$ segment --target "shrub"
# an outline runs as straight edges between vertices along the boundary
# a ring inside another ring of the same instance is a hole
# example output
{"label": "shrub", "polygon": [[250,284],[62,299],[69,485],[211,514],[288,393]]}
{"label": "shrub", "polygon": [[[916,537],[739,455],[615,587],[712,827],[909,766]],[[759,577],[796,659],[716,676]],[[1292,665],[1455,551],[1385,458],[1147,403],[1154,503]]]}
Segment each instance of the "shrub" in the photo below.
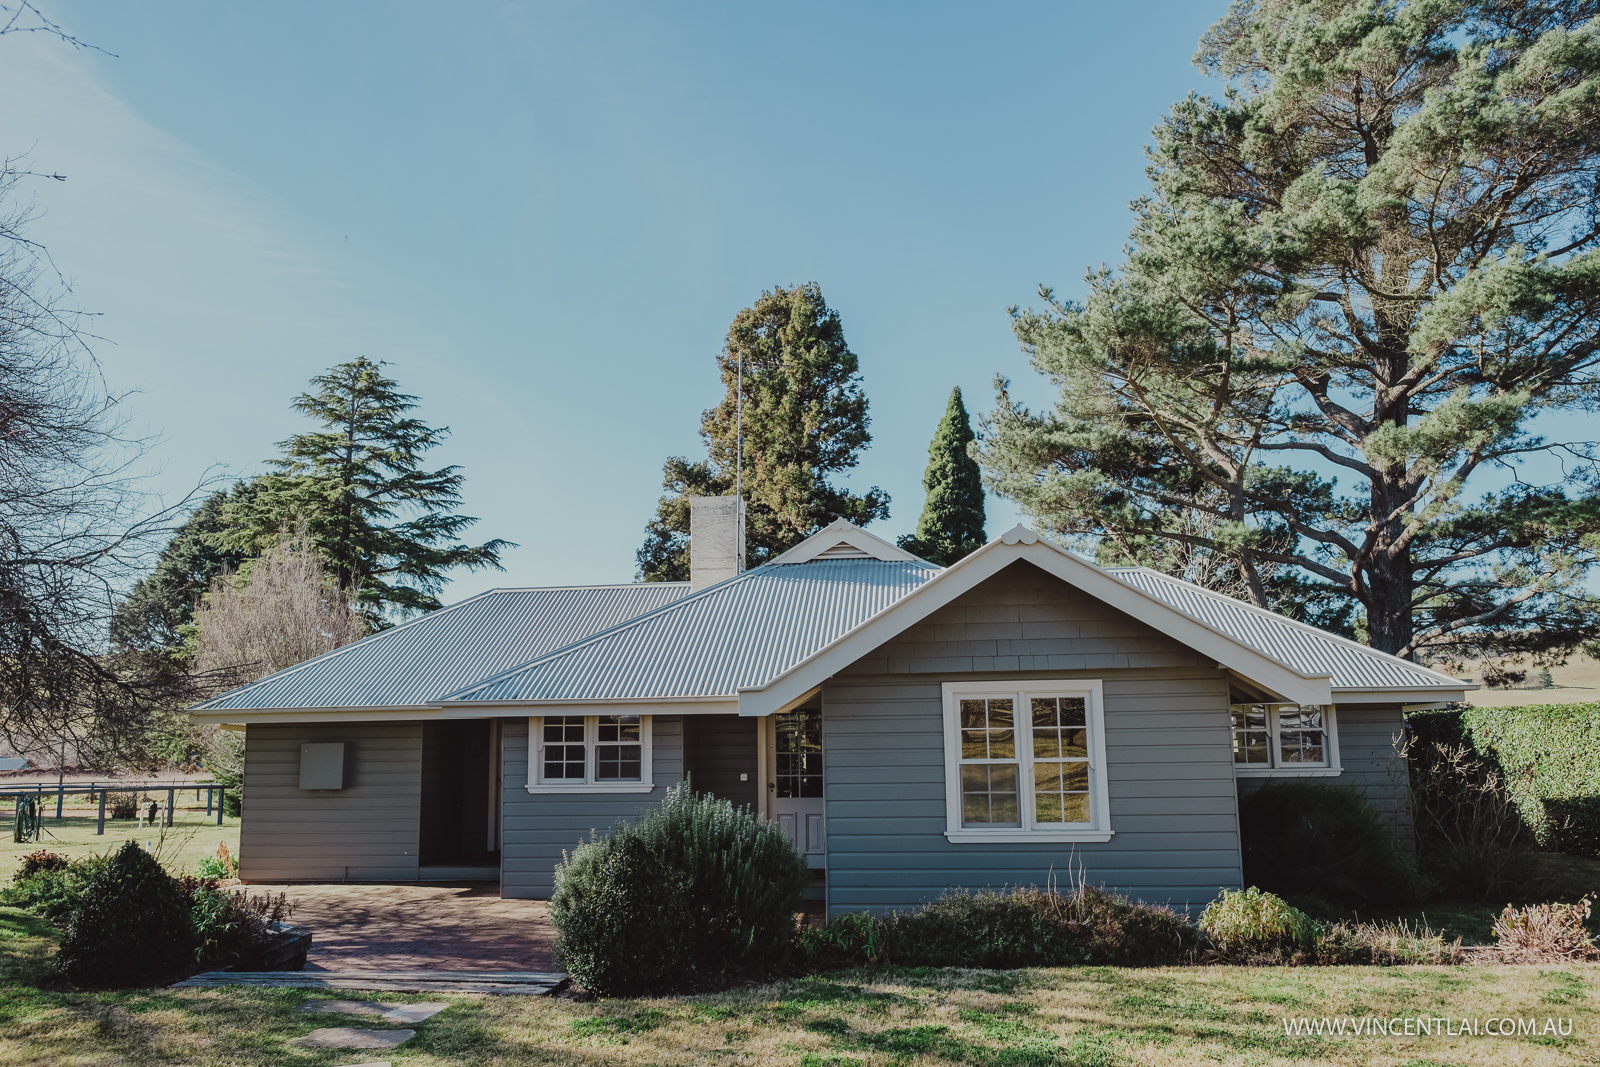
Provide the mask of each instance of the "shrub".
{"label": "shrub", "polygon": [[1319,929],[1316,922],[1275,895],[1252,886],[1242,891],[1225,890],[1201,915],[1200,926],[1221,958],[1232,960],[1249,960],[1267,956],[1275,960],[1292,959],[1315,950]]}
{"label": "shrub", "polygon": [[801,943],[808,964],[817,968],[886,962],[901,966],[946,966],[998,969],[1085,964],[1150,965],[1183,962],[1199,944],[1196,930],[1170,909],[1133,902],[1098,889],[1081,885],[1066,893],[1035,888],[949,893],[921,908],[877,918],[864,913],[836,918],[823,928],[802,930]]}
{"label": "shrub", "polygon": [[88,886],[70,913],[58,960],[68,977],[79,986],[116,986],[140,984],[176,975],[190,968],[197,943],[188,898],[152,857],[131,840],[115,853]]}
{"label": "shrub", "polygon": [[70,860],[65,856],[40,849],[26,855],[15,877],[16,881],[24,880],[40,872],[57,872],[66,870],[70,864]]}
{"label": "shrub", "polygon": [[64,924],[86,889],[109,861],[109,856],[101,855],[67,862],[63,867],[54,862],[65,858],[58,856],[28,873],[30,860],[40,853],[34,853],[25,859],[14,883],[0,891],[0,903],[29,910],[58,925]]}
{"label": "shrub", "polygon": [[806,863],[776,825],[710,795],[696,797],[687,781],[669,791],[659,808],[580,845],[558,865],[550,915],[559,935],[557,957],[575,981],[586,990],[605,996],[717,984],[741,969],[761,973],[787,959],[795,936],[795,917],[810,878]]}
{"label": "shrub", "polygon": [[294,911],[285,894],[252,896],[244,890],[230,892],[219,888],[214,879],[184,878],[178,880],[179,889],[189,900],[197,944],[194,957],[196,962],[207,963],[234,959],[271,942],[274,934],[270,924],[285,922]]}
{"label": "shrub", "polygon": [[1241,799],[1240,822],[1245,882],[1277,894],[1345,906],[1410,903],[1422,896],[1422,883],[1412,863],[1398,849],[1392,829],[1385,824],[1363,792],[1354,787],[1311,781],[1272,782]]}
{"label": "shrub", "polygon": [[1507,963],[1556,963],[1600,960],[1600,949],[1585,927],[1591,913],[1591,897],[1585,896],[1574,904],[1545,903],[1519,909],[1507,904],[1493,927],[1499,953]]}
{"label": "shrub", "polygon": [[134,819],[137,814],[138,798],[137,794],[126,792],[110,793],[109,817],[113,819]]}
{"label": "shrub", "polygon": [[1466,745],[1410,738],[1405,746],[1418,838],[1418,853],[1424,873],[1454,898],[1479,901],[1539,899],[1548,893],[1545,865],[1536,861],[1537,836],[1518,810],[1498,771]]}
{"label": "shrub", "polygon": [[1600,856],[1600,822],[1593,817],[1600,799],[1600,703],[1498,708],[1465,708],[1411,713],[1407,718],[1408,732],[1423,746],[1463,747],[1499,777],[1508,796],[1541,848]]}
{"label": "shrub", "polygon": [[1396,922],[1341,922],[1319,925],[1314,952],[1315,962],[1322,965],[1360,964],[1385,966],[1423,964],[1455,965],[1466,961],[1460,938],[1447,943],[1441,934],[1422,924],[1412,925],[1402,921]]}

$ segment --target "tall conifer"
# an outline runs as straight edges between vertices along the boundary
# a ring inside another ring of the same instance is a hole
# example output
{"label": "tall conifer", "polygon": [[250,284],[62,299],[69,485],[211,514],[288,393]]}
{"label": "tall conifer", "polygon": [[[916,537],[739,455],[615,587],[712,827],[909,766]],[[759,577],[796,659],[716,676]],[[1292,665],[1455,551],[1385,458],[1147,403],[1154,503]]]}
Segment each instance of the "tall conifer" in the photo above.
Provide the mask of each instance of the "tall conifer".
{"label": "tall conifer", "polygon": [[947,407],[929,447],[929,462],[923,478],[926,500],[915,534],[900,538],[900,546],[929,561],[948,567],[985,543],[985,518],[983,490],[979,466],[972,457],[970,447],[976,439],[958,386],[952,392]]}

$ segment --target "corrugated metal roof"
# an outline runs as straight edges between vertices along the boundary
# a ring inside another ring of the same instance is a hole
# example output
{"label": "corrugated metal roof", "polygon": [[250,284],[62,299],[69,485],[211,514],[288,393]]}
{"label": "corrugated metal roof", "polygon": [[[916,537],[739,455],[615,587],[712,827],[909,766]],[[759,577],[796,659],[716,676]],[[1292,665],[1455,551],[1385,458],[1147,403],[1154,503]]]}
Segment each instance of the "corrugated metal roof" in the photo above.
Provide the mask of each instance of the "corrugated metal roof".
{"label": "corrugated metal roof", "polygon": [[1197,619],[1209,627],[1307,675],[1329,674],[1332,689],[1436,688],[1445,687],[1462,688],[1458,680],[1415,664],[1173,577],[1146,568],[1111,568],[1108,572],[1129,585]]}
{"label": "corrugated metal roof", "polygon": [[195,710],[415,707],[689,595],[688,583],[640,583],[630,585],[495,590],[424,616],[267,677],[198,706]]}
{"label": "corrugated metal roof", "polygon": [[936,577],[942,569],[918,560],[835,559],[757,568],[498,677],[448,696],[449,701],[532,701],[649,699],[659,697],[731,697],[742,687],[763,684],[797,664]]}

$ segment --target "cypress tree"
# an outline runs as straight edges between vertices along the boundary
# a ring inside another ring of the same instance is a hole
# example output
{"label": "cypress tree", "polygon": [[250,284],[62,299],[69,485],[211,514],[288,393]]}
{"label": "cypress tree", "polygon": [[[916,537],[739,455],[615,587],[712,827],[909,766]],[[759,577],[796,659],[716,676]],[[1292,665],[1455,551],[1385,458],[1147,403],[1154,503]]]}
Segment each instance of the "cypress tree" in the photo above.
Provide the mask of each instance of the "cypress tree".
{"label": "cypress tree", "polygon": [[929,447],[929,462],[923,478],[926,500],[915,533],[899,539],[900,546],[929,561],[948,567],[985,544],[985,510],[980,468],[970,453],[975,438],[959,387],[952,391],[947,407]]}

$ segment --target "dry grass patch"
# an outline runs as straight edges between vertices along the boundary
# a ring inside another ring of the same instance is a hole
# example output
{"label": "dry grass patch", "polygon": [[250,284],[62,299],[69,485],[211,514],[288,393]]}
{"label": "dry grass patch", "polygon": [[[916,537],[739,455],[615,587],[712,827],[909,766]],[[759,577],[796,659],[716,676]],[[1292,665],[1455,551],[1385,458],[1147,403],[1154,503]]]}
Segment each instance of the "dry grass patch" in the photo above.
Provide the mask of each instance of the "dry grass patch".
{"label": "dry grass patch", "polygon": [[[113,851],[128,840],[156,843],[158,857],[171,873],[180,874],[192,872],[201,859],[214,854],[219,843],[225,843],[232,854],[239,854],[239,818],[229,816],[220,827],[204,813],[204,801],[191,810],[179,809],[163,841],[162,828],[147,826],[140,829],[133,820],[107,820],[105,835],[96,835],[97,814],[69,814],[59,821],[53,817],[54,806],[52,797],[43,825],[46,832],[39,842],[14,843],[8,829],[0,843],[0,887],[10,882],[25,855],[42,848],[75,859]],[[192,800],[195,791],[190,790],[187,799],[179,792],[179,805]],[[165,791],[161,789],[159,799],[165,804]]]}
{"label": "dry grass patch", "polygon": [[[563,1065],[754,1065],[758,1067],[868,1067],[963,1064],[991,1067],[1161,1067],[1176,1065],[1348,1064],[1352,1067],[1397,1067],[1427,1063],[1541,1067],[1600,1062],[1600,964],[1559,967],[1271,968],[1211,967],[1131,969],[1100,967],[1007,971],[932,969],[844,973],[705,996],[584,1002],[514,997],[450,996],[451,1008],[415,1026],[418,1038],[383,1057],[400,1067]],[[364,1054],[295,1048],[286,1042],[321,1025],[372,1025],[372,1021],[300,1013],[299,1003],[325,994],[309,990],[147,990],[85,994],[32,989],[21,980],[46,970],[54,932],[19,912],[0,910],[0,1063],[11,1065],[254,1067],[327,1067],[359,1061]],[[1571,1017],[1570,1037],[1337,1039],[1283,1036],[1282,1016],[1335,1015]],[[382,994],[380,999],[407,1002],[441,997]]]}

